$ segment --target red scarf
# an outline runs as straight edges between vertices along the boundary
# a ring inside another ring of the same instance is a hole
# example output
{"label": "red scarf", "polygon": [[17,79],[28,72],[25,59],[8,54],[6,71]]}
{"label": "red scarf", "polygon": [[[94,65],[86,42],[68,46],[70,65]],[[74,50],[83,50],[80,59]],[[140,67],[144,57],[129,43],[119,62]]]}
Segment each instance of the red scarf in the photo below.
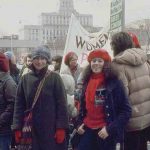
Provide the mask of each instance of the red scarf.
{"label": "red scarf", "polygon": [[[95,93],[97,88],[104,84],[104,79],[105,81],[104,74],[105,73],[94,74],[94,72],[91,76],[87,86],[86,93],[85,94],[86,102],[88,101],[89,102],[89,101],[93,103],[95,98]],[[88,103],[85,103],[87,104],[88,104]]]}

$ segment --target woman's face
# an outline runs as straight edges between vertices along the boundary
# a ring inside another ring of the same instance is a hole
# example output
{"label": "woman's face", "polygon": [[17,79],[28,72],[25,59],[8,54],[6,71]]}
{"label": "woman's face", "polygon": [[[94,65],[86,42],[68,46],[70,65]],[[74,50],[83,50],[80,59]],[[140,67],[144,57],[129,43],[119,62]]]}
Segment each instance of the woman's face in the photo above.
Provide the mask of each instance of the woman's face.
{"label": "woman's face", "polygon": [[27,66],[31,66],[32,63],[32,59],[28,57],[27,56],[26,64]]}
{"label": "woman's face", "polygon": [[47,60],[43,57],[37,57],[32,60],[33,66],[34,66],[36,70],[40,71],[42,69],[47,66]]}
{"label": "woman's face", "polygon": [[55,71],[60,69],[61,64],[60,63],[56,61],[52,61],[52,65]]}
{"label": "woman's face", "polygon": [[70,61],[69,65],[71,68],[76,67],[78,58],[76,55],[73,55],[72,59]]}
{"label": "woman's face", "polygon": [[98,73],[102,72],[104,64],[104,60],[101,58],[94,58],[93,60],[92,58],[91,65],[91,69],[93,73]]}

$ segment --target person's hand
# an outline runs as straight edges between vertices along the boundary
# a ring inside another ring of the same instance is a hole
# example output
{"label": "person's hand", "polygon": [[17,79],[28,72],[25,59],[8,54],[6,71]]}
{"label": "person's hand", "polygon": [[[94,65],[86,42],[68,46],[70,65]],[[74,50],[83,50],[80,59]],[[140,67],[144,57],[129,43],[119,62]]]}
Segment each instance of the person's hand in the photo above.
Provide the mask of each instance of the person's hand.
{"label": "person's hand", "polygon": [[63,142],[65,138],[65,130],[63,129],[57,129],[55,135],[56,142],[59,144],[63,143]]}
{"label": "person's hand", "polygon": [[77,131],[80,135],[84,134],[85,130],[84,129],[84,124],[81,124],[78,129]]}
{"label": "person's hand", "polygon": [[16,130],[15,133],[15,139],[16,143],[20,143],[21,139],[21,134],[22,134],[21,130]]}
{"label": "person's hand", "polygon": [[98,132],[98,136],[103,139],[106,139],[109,135],[106,129],[106,127],[104,127]]}

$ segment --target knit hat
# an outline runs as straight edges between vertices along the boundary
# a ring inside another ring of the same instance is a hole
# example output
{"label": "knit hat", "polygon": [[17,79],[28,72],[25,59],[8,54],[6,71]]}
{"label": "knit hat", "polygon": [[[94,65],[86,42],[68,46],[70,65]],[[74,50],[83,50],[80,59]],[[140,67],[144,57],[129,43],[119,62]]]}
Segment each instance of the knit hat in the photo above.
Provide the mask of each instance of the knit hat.
{"label": "knit hat", "polygon": [[110,62],[111,60],[111,58],[107,51],[103,49],[96,49],[98,50],[93,50],[93,51],[89,53],[88,58],[88,60],[89,64],[92,60],[92,59],[97,58],[101,58],[105,61],[106,61]]}
{"label": "knit hat", "polygon": [[14,55],[12,51],[8,51],[4,53],[6,57],[10,60]]}
{"label": "knit hat", "polygon": [[49,48],[48,48],[44,46],[42,46],[35,48],[35,49],[32,53],[32,59],[35,59],[37,57],[44,57],[47,61],[49,64],[51,61],[51,56]]}
{"label": "knit hat", "polygon": [[5,55],[8,59],[9,60],[10,60],[12,64],[16,64],[16,59],[14,53],[12,51],[8,51],[4,53]]}
{"label": "knit hat", "polygon": [[69,63],[71,59],[72,59],[74,55],[78,58],[77,54],[74,52],[71,51],[67,53],[64,59],[64,63],[68,66],[69,66]]}
{"label": "knit hat", "polygon": [[9,68],[9,61],[7,57],[2,53],[0,51],[0,70],[6,72],[8,72]]}
{"label": "knit hat", "polygon": [[132,39],[133,42],[135,47],[138,48],[140,48],[141,47],[137,37],[134,33],[128,32],[128,33]]}

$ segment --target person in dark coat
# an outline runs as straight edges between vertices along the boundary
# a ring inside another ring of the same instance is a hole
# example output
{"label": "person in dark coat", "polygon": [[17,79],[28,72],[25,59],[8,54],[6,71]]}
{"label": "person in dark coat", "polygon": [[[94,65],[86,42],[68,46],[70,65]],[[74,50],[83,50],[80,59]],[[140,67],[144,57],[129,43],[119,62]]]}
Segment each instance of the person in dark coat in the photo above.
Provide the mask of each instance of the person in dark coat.
{"label": "person in dark coat", "polygon": [[54,68],[54,71],[58,73],[60,73],[60,71],[62,60],[62,56],[58,55],[57,55],[53,57],[52,58],[52,64]]}
{"label": "person in dark coat", "polygon": [[[9,62],[9,73],[10,75],[13,79],[18,86],[19,80],[19,72],[20,72],[16,64],[16,59],[14,53],[11,51],[7,51],[4,53],[7,58],[8,58]],[[12,139],[11,148],[15,148],[16,146],[14,134],[13,132]]]}
{"label": "person in dark coat", "polygon": [[27,56],[24,57],[24,64],[21,70],[20,69],[19,79],[25,74],[29,72],[30,72],[30,66],[32,63],[32,55],[29,53],[25,55]]}
{"label": "person in dark coat", "polygon": [[10,75],[9,74],[9,62],[5,55],[2,53],[0,53],[0,150],[9,150],[11,142],[12,136],[11,126],[13,117],[14,104],[15,100],[16,90],[16,85],[14,81]]}
{"label": "person in dark coat", "polygon": [[9,62],[9,71],[11,76],[14,80],[17,85],[19,82],[19,72],[20,72],[18,68],[17,68],[15,55],[14,54],[12,51],[8,51],[4,53],[7,58],[8,58]]}
{"label": "person in dark coat", "polygon": [[117,76],[111,70],[110,65],[111,59],[109,55],[106,51],[102,49],[98,49],[93,51],[89,53],[88,60],[89,64],[83,73],[82,80],[82,87],[80,90],[81,94],[80,98],[80,109],[79,114],[76,125],[77,127],[77,132],[82,135],[77,149],[80,150],[116,150],[116,142],[123,142],[123,137],[124,129],[131,115],[131,108],[128,102],[128,98],[125,92],[122,82],[118,80]]}
{"label": "person in dark coat", "polygon": [[[65,143],[66,130],[68,127],[68,119],[66,94],[65,90],[64,85],[60,76],[56,73],[51,71],[45,81],[36,104],[33,110],[33,129],[32,131],[33,135],[32,150],[66,150],[66,141]],[[50,55],[49,50],[45,47],[37,47],[32,54],[32,65],[31,69],[32,71],[24,75],[21,80],[18,88],[15,106],[13,122],[13,126],[12,127],[15,132],[17,142],[20,142],[22,125],[23,125],[24,111],[31,108],[32,103],[39,83],[43,78],[48,69],[48,65],[50,61]]]}

